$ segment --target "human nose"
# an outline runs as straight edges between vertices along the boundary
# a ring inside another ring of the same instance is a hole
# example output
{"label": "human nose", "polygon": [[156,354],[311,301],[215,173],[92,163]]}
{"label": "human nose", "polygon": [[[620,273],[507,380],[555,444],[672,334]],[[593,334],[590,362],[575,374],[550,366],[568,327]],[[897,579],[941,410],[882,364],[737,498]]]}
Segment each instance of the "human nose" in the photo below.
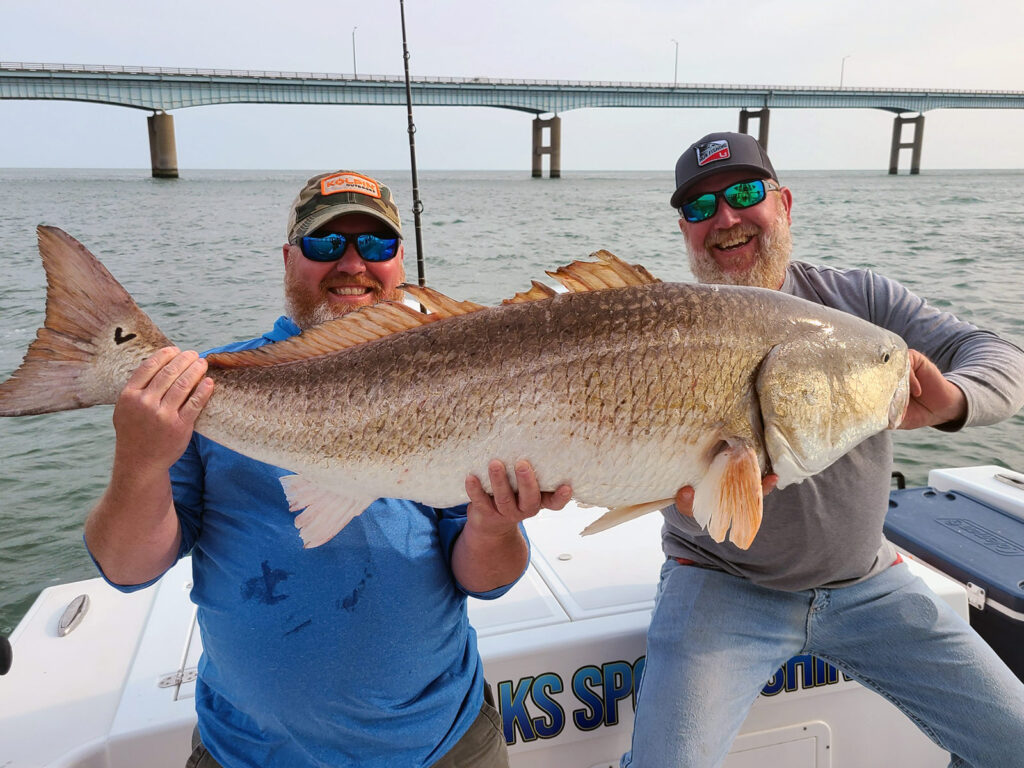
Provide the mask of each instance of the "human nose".
{"label": "human nose", "polygon": [[348,241],[341,258],[337,261],[337,269],[348,274],[359,274],[366,271],[366,265],[364,261],[357,251],[354,241]]}
{"label": "human nose", "polygon": [[723,199],[719,199],[716,211],[711,220],[714,227],[721,229],[726,229],[735,225],[741,221],[738,211],[731,206]]}

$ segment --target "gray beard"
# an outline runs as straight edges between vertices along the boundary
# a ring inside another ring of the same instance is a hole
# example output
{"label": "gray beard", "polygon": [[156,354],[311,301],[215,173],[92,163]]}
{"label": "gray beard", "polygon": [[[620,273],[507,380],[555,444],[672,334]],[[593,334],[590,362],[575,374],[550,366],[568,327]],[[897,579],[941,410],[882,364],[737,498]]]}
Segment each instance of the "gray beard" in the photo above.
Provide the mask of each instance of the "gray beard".
{"label": "gray beard", "polygon": [[[344,315],[348,312],[334,305],[320,292],[315,293],[299,282],[286,270],[284,285],[285,312],[301,330],[306,330]],[[404,292],[396,288],[389,292],[384,292],[379,285],[375,289],[376,301],[402,301]]]}
{"label": "gray beard", "polygon": [[286,294],[285,299],[285,312],[301,330],[306,330],[336,318],[326,300],[311,306],[296,301],[293,296]]}
{"label": "gray beard", "polygon": [[792,238],[784,209],[780,205],[779,214],[770,231],[762,232],[760,236],[759,250],[754,266],[745,273],[728,273],[722,270],[703,244],[694,245],[689,238],[685,238],[691,271],[700,283],[739,285],[776,289],[780,288],[784,280],[792,249]]}
{"label": "gray beard", "polygon": [[336,317],[329,304],[328,300],[321,295],[312,293],[309,289],[295,281],[290,273],[286,271],[285,278],[285,311],[300,329],[305,330],[316,326]]}

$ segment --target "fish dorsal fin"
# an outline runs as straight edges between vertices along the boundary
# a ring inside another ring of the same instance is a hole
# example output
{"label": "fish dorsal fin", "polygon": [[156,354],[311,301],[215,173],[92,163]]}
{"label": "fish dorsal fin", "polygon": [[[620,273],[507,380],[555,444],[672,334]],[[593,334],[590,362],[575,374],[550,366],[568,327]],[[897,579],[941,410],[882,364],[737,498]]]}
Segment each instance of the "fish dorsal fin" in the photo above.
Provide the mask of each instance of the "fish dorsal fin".
{"label": "fish dorsal fin", "polygon": [[[546,271],[546,274],[555,279],[570,292],[583,292],[642,285],[661,282],[640,265],[631,265],[606,250],[600,250],[591,254],[598,261],[575,261],[554,271]],[[503,304],[523,303],[551,298],[557,291],[537,281],[532,281],[532,287],[527,291],[518,293],[508,299],[503,300]]]}
{"label": "fish dorsal fin", "polygon": [[274,365],[293,362],[322,356],[436,321],[442,315],[425,315],[406,305],[398,302],[385,302],[364,308],[310,329],[292,338],[249,350],[211,354],[206,358],[211,368],[227,368]]}
{"label": "fish dorsal fin", "polygon": [[598,262],[576,261],[547,274],[557,280],[570,292],[581,292],[642,285],[661,282],[640,265],[630,265],[604,249],[591,254]]}
{"label": "fish dorsal fin", "polygon": [[401,287],[405,292],[418,301],[438,319],[471,313],[487,308],[482,305],[469,301],[458,301],[426,286],[421,286],[406,284]]}
{"label": "fish dorsal fin", "polygon": [[535,280],[533,280],[531,289],[524,292],[520,292],[509,298],[503,300],[501,304],[510,304],[530,302],[549,298],[556,295],[557,291],[550,287]]}

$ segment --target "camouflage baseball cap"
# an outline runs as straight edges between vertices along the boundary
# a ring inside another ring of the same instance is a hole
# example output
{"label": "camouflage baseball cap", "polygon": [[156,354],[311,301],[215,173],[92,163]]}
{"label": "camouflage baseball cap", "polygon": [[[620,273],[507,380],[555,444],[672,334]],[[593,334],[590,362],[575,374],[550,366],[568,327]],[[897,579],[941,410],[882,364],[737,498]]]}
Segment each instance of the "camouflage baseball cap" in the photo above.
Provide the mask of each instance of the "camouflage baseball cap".
{"label": "camouflage baseball cap", "polygon": [[292,204],[287,229],[288,242],[294,244],[302,237],[315,231],[336,217],[351,213],[363,213],[375,217],[401,237],[401,225],[399,212],[389,188],[376,180],[354,171],[338,171],[316,175],[309,179]]}

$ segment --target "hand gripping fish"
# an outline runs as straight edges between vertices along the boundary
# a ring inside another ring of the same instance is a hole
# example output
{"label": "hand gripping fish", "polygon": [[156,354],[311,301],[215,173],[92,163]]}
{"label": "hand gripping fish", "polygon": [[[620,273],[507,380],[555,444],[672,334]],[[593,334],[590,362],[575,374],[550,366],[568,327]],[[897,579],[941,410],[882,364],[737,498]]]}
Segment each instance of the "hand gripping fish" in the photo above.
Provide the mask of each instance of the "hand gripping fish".
{"label": "hand gripping fish", "polygon": [[[471,472],[487,482],[487,461],[529,459],[543,491],[570,482],[578,502],[610,508],[585,534],[668,505],[683,484],[695,486],[694,516],[715,540],[748,549],[761,523],[763,474],[776,472],[780,488],[818,473],[869,435],[899,425],[908,397],[908,353],[902,339],[861,319],[769,289],[663,283],[602,250],[592,262],[576,262],[549,274],[568,289],[561,294],[540,283],[495,308],[454,300],[425,287],[405,287],[430,313],[425,315],[401,303],[377,304],[263,348],[208,356],[216,391],[197,421],[196,431],[242,454],[293,471],[281,481],[305,546],[324,544],[378,497],[410,498],[436,507],[466,502],[464,479]],[[114,403],[133,370],[158,349],[171,344],[97,259],[80,243],[57,228],[40,226],[37,237],[48,284],[45,322],[17,371],[0,386],[0,416],[35,414]]]}

